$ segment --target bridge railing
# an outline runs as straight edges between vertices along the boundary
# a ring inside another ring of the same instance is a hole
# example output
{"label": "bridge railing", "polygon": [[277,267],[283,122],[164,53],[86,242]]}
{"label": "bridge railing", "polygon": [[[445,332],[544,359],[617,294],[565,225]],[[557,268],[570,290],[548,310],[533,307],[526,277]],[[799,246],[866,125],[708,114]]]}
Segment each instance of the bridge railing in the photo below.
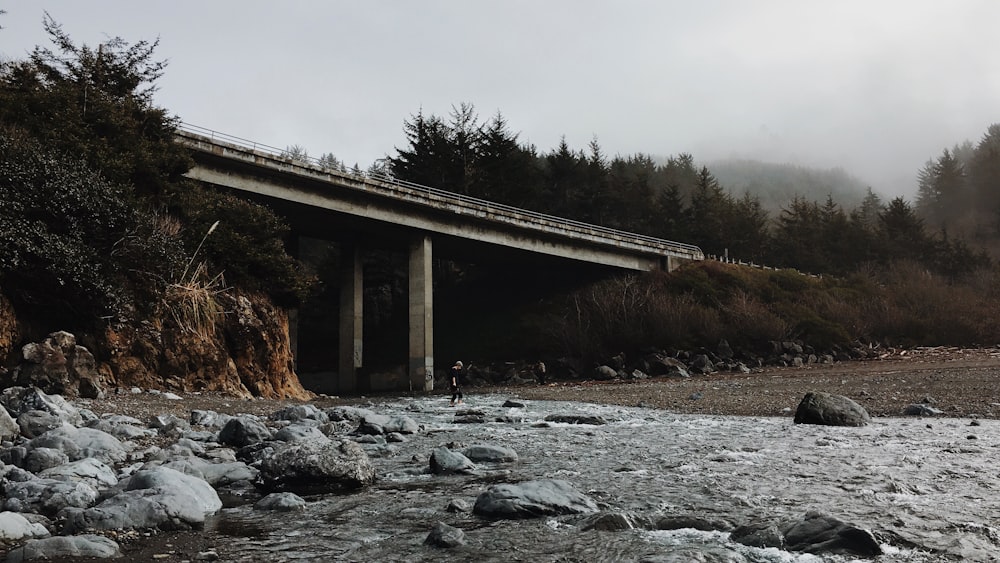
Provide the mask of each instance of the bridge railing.
{"label": "bridge railing", "polygon": [[[525,209],[415,183],[399,179],[387,174],[375,173],[356,173],[337,168],[336,173],[364,182],[372,180],[398,186],[466,204],[499,210],[529,218],[539,222],[571,227],[581,230],[617,238],[629,239],[655,245],[668,245],[691,253],[697,256],[703,255],[701,249],[697,246],[583,222]],[[281,159],[291,159],[301,164],[316,168],[322,171],[331,171],[318,158],[302,155],[290,156],[287,150],[216,131],[188,123],[182,122],[177,125],[179,130],[266,154]]]}

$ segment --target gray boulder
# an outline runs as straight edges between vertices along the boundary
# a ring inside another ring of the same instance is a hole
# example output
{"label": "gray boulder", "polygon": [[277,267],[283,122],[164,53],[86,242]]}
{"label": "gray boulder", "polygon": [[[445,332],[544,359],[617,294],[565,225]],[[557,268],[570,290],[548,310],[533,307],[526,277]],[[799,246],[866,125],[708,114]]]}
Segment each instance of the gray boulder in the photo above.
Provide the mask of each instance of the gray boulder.
{"label": "gray boulder", "polygon": [[283,442],[293,442],[307,440],[316,440],[325,441],[329,439],[318,427],[301,424],[291,424],[281,429],[274,434],[274,439]]}
{"label": "gray boulder", "polygon": [[798,406],[794,418],[794,423],[839,426],[865,426],[871,422],[871,417],[865,409],[853,400],[843,396],[820,392],[811,392],[806,394]]}
{"label": "gray boulder", "polygon": [[240,448],[250,445],[256,444],[271,439],[271,432],[262,422],[253,417],[245,415],[241,415],[229,420],[222,429],[219,434],[218,441],[223,444]]}
{"label": "gray boulder", "polygon": [[598,416],[569,414],[555,414],[546,416],[544,420],[548,422],[554,422],[568,424],[604,425],[608,422],[602,417]]}
{"label": "gray boulder", "polygon": [[243,462],[238,461],[214,463],[195,457],[189,457],[172,461],[163,465],[164,466],[198,478],[202,479],[214,487],[220,487],[239,482],[250,481],[255,481],[259,475],[259,471]]}
{"label": "gray boulder", "polygon": [[215,490],[205,480],[165,467],[158,467],[148,470],[141,470],[122,482],[122,492],[111,497],[91,508],[67,508],[58,515],[65,520],[64,532],[73,533],[86,530],[135,529],[155,528],[169,530],[201,528],[207,516],[221,509],[222,504]]}
{"label": "gray boulder", "polygon": [[434,449],[429,459],[431,473],[438,475],[460,473],[467,474],[475,471],[475,464],[467,457],[460,453],[452,451],[445,447],[441,447]]}
{"label": "gray boulder", "polygon": [[38,410],[31,410],[21,414],[17,418],[17,424],[20,429],[20,433],[25,437],[31,439],[39,436],[50,430],[60,427],[64,422],[60,417],[46,411]]}
{"label": "gray boulder", "polygon": [[132,440],[154,436],[158,433],[152,429],[143,427],[141,421],[132,417],[120,415],[113,415],[87,421],[84,425],[85,427],[95,429],[109,434],[121,440]]}
{"label": "gray boulder", "polygon": [[98,498],[98,493],[95,488],[84,482],[74,482],[45,478],[36,478],[23,481],[7,481],[4,486],[4,492],[6,499],[3,504],[3,509],[15,512],[29,512],[51,516],[69,507],[85,508],[94,504]]}
{"label": "gray boulder", "polygon": [[88,428],[78,428],[67,425],[63,425],[31,440],[29,444],[30,449],[45,447],[61,450],[73,461],[89,457],[97,458],[108,463],[122,462],[126,457],[126,451],[122,443],[115,437],[99,430]]}
{"label": "gray boulder", "polygon": [[470,460],[474,462],[502,463],[518,461],[518,455],[513,449],[501,446],[487,445],[473,445],[464,449],[461,453]]}
{"label": "gray boulder", "polygon": [[522,482],[517,484],[501,484],[492,486],[478,496],[473,509],[474,513],[482,517],[502,519],[514,519],[571,514],[586,514],[598,512],[598,506],[594,500],[580,492],[567,481],[562,480],[548,479]]}
{"label": "gray boulder", "polygon": [[25,457],[23,465],[25,469],[33,473],[39,473],[47,469],[59,466],[69,462],[68,456],[60,450],[50,448],[40,447],[29,451]]}
{"label": "gray boulder", "polygon": [[264,511],[276,511],[283,512],[301,510],[305,508],[306,502],[302,497],[290,492],[280,492],[278,493],[272,493],[262,498],[254,504],[254,509]]}
{"label": "gray boulder", "polygon": [[925,403],[909,404],[903,411],[903,414],[909,416],[936,416],[941,415],[943,411]]}
{"label": "gray boulder", "polygon": [[823,553],[872,557],[883,554],[878,542],[870,531],[859,528],[852,524],[846,523],[826,514],[809,511],[802,520],[786,526],[783,531],[787,550],[811,553]]}
{"label": "gray boulder", "polygon": [[41,524],[32,522],[17,512],[5,511],[0,513],[0,545],[7,542],[13,542],[20,541],[27,538],[38,538],[48,536],[50,532]]}
{"label": "gray boulder", "polygon": [[306,404],[301,405],[295,405],[286,407],[277,411],[269,417],[273,420],[281,420],[295,422],[307,420],[315,421],[322,424],[329,421],[328,415],[314,405]]}
{"label": "gray boulder", "polygon": [[96,535],[82,535],[78,536],[57,536],[41,539],[30,540],[22,546],[11,551],[6,558],[7,563],[19,563],[23,561],[44,560],[63,561],[69,558],[81,557],[102,558],[118,558],[122,556],[118,544],[109,538]]}
{"label": "gray boulder", "polygon": [[613,368],[606,365],[602,365],[595,368],[593,372],[594,379],[599,380],[612,380],[618,377],[618,372]]}
{"label": "gray boulder", "polygon": [[260,466],[260,481],[265,488],[272,490],[292,490],[296,489],[319,490],[335,490],[360,488],[372,484],[375,479],[375,468],[361,446],[350,440],[338,441],[327,440],[312,442],[295,442],[279,447],[269,456],[263,459]]}
{"label": "gray boulder", "polygon": [[118,479],[113,469],[103,462],[94,458],[86,458],[77,461],[49,468],[39,473],[39,477],[54,479],[69,482],[83,482],[98,490],[118,485]]}
{"label": "gray boulder", "polygon": [[20,435],[20,426],[5,408],[0,404],[0,441],[12,441]]}
{"label": "gray boulder", "polygon": [[62,421],[72,425],[80,425],[83,421],[80,411],[59,395],[50,395],[35,387],[9,387],[0,394],[0,402],[6,409],[12,417],[16,418],[27,411],[36,410],[44,411],[59,417]]}
{"label": "gray boulder", "polygon": [[461,529],[438,522],[426,538],[423,544],[445,548],[450,548],[466,544],[464,532]]}

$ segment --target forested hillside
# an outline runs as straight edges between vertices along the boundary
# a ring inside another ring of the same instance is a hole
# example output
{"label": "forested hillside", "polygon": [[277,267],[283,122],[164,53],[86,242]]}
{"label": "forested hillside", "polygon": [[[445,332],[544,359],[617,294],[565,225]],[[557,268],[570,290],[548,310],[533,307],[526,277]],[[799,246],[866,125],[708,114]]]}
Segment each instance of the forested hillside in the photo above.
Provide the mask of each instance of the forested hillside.
{"label": "forested hillside", "polygon": [[[998,203],[987,200],[990,192],[977,175],[963,193],[975,193],[993,215],[976,213],[978,229],[942,230],[934,222],[927,224],[911,203],[900,197],[886,202],[842,171],[815,172],[779,166],[722,165],[729,175],[740,169],[752,171],[749,181],[755,190],[738,193],[723,184],[709,166],[699,165],[691,154],[674,155],[659,163],[647,154],[608,157],[595,140],[585,149],[572,148],[564,141],[546,152],[522,143],[499,112],[483,124],[471,104],[460,104],[446,117],[417,113],[404,122],[406,141],[388,161],[391,173],[406,180],[573,219],[695,244],[711,255],[727,255],[734,258],[815,273],[847,274],[867,264],[884,264],[899,260],[915,260],[934,272],[954,278],[991,265],[990,257],[968,239],[992,225],[998,233]],[[933,192],[921,187],[920,210],[947,209],[939,203],[956,189],[945,186],[946,172],[940,173],[942,187]],[[1000,161],[985,140],[977,166],[986,171]],[[771,198],[783,193],[790,194],[774,212],[762,203],[761,193]]]}
{"label": "forested hillside", "polygon": [[812,201],[825,201],[829,196],[836,203],[846,209],[852,209],[861,204],[865,197],[868,186],[842,169],[818,169],[789,164],[781,164],[741,159],[711,161],[707,165],[718,180],[730,193],[739,194],[747,192],[758,198],[763,208],[775,216],[791,201],[796,198]]}

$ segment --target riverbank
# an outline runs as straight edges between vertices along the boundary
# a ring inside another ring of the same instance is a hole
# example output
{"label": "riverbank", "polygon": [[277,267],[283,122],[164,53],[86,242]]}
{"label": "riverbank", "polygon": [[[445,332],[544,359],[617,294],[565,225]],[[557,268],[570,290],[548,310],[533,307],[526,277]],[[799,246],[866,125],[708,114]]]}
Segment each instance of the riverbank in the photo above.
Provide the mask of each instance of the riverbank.
{"label": "riverbank", "polygon": [[[477,396],[507,396],[528,401],[566,401],[628,406],[643,406],[683,414],[759,416],[792,416],[800,399],[811,390],[847,395],[864,406],[875,417],[898,417],[909,404],[926,401],[948,418],[1000,418],[1000,395],[995,384],[1000,376],[1000,349],[967,350],[946,348],[930,348],[884,355],[880,360],[789,368],[772,368],[749,374],[720,373],[680,379],[661,379],[627,382],[561,381],[548,384],[466,389],[469,404],[477,404]],[[125,414],[146,421],[159,414],[174,414],[188,419],[191,410],[212,410],[227,414],[247,413],[265,416],[297,401],[286,400],[240,399],[218,394],[182,393],[180,400],[163,393],[115,392],[104,399],[78,402],[98,414]],[[246,530],[230,531],[210,520],[205,530],[127,535],[119,538],[125,558],[134,561],[160,561],[235,560],[231,552],[234,537],[247,542]],[[340,397],[318,396],[311,403],[323,408],[344,404],[378,403],[391,397]],[[448,394],[440,389],[441,408],[447,409]]]}

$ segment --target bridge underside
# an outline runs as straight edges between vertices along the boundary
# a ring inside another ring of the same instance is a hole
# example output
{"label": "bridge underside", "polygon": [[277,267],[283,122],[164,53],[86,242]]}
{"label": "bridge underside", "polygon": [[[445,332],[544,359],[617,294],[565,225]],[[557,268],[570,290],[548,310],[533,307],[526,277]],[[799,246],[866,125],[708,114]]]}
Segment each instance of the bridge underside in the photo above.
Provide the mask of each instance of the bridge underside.
{"label": "bridge underside", "polygon": [[335,199],[328,191],[337,187],[306,179],[293,182],[278,173],[272,177],[248,169],[222,170],[211,166],[214,157],[201,155],[209,164],[197,167],[188,174],[191,178],[216,187],[228,188],[241,197],[257,201],[284,217],[296,235],[341,243],[344,257],[340,280],[340,304],[337,393],[346,394],[359,392],[358,369],[364,366],[363,333],[363,278],[360,253],[363,248],[405,249],[408,253],[409,323],[409,354],[406,383],[372,381],[364,386],[370,391],[387,390],[430,391],[434,382],[432,257],[438,257],[471,263],[564,264],[608,271],[674,269],[679,259],[630,249],[629,245],[613,246],[595,244],[586,240],[570,240],[557,229],[530,231],[496,222],[487,213],[471,214],[448,209],[425,209],[406,201],[373,200],[373,194],[338,193]]}

